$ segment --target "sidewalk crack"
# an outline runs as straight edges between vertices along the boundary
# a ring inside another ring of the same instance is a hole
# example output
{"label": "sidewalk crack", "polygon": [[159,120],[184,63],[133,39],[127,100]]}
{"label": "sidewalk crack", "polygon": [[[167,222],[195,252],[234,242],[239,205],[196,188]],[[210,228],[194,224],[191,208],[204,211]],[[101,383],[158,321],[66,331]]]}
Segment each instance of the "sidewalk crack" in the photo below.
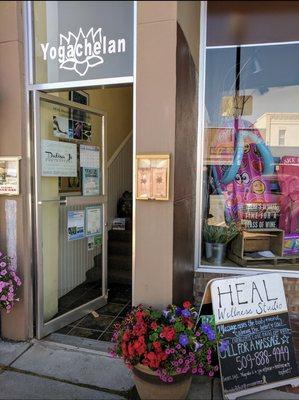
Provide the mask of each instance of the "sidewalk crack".
{"label": "sidewalk crack", "polygon": [[22,374],[33,376],[50,380],[68,384],[75,386],[93,390],[101,392],[104,392],[117,395],[123,397],[127,399],[131,399],[132,393],[132,391],[134,387],[126,391],[121,391],[105,388],[100,387],[95,385],[83,383],[73,382],[66,379],[60,378],[55,377],[37,373],[30,371],[24,370],[10,366],[4,366],[2,367],[3,371],[0,374],[4,372],[5,371],[9,371]]}

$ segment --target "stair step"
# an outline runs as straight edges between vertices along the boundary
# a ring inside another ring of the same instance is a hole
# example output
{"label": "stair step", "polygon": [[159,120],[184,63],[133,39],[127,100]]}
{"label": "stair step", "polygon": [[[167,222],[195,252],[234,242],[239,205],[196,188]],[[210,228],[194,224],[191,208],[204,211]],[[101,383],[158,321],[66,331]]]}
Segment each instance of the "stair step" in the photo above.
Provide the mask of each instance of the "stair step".
{"label": "stair step", "polygon": [[121,284],[132,284],[132,272],[128,270],[113,270],[108,272],[108,286],[114,283]]}
{"label": "stair step", "polygon": [[[115,284],[113,283],[122,284],[131,284],[132,282],[132,274],[131,270],[125,270],[113,269],[108,271],[108,285]],[[86,276],[87,281],[90,282],[101,282],[102,278],[102,268],[98,266],[94,267],[87,271]]]}
{"label": "stair step", "polygon": [[117,230],[110,230],[108,233],[108,241],[117,241],[128,242],[132,242],[132,231],[130,230],[123,230],[125,231]]}
{"label": "stair step", "polygon": [[114,270],[127,270],[131,271],[132,267],[132,257],[127,255],[109,255],[108,258],[108,271],[113,269]]}
{"label": "stair step", "polygon": [[109,241],[108,244],[108,254],[111,255],[126,255],[131,256],[132,252],[132,243],[128,241]]}

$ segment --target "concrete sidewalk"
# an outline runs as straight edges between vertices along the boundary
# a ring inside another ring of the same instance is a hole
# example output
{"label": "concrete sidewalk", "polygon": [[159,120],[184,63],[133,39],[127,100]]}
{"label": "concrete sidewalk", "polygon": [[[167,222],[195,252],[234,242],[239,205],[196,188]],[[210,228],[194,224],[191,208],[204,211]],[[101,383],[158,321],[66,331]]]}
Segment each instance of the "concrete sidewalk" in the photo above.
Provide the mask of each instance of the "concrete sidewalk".
{"label": "concrete sidewalk", "polygon": [[[16,400],[35,399],[85,399],[91,400],[96,399],[111,400],[138,399],[130,372],[120,360],[109,357],[104,351],[90,348],[85,340],[83,348],[65,344],[43,341],[33,341],[29,343],[13,343],[0,341],[0,399],[12,399]],[[218,379],[210,380],[206,378],[194,378],[187,400],[222,400],[220,383]],[[299,395],[289,394],[276,390],[272,390],[247,397],[250,399],[275,399],[279,400],[292,399],[298,399]]]}

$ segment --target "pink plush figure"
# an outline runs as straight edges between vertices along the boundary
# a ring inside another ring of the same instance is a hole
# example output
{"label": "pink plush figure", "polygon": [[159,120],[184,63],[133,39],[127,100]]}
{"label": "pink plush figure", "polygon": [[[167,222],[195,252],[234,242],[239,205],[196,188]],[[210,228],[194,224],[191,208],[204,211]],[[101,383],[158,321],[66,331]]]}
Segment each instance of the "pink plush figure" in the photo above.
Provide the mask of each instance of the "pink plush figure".
{"label": "pink plush figure", "polygon": [[[213,168],[213,174],[218,190],[225,196],[226,208],[226,219],[232,219],[236,221],[241,220],[240,215],[244,204],[255,203],[269,203],[273,202],[273,196],[270,190],[270,181],[269,177],[263,175],[264,167],[264,162],[258,149],[257,144],[250,140],[250,136],[244,140],[244,146],[242,154],[242,159],[238,170],[231,182],[225,184],[221,181],[226,171],[235,160],[231,159],[229,165],[215,165]],[[237,144],[237,136],[243,130],[229,129],[219,129],[219,135],[215,136],[225,141],[218,141],[216,145],[219,149],[219,154],[221,154],[221,147],[224,146],[227,148],[229,142],[234,148],[241,144]],[[250,128],[246,128],[246,132],[250,132],[251,136],[255,135],[258,142],[264,142],[260,133],[257,129]],[[232,138],[229,140],[229,134]]]}

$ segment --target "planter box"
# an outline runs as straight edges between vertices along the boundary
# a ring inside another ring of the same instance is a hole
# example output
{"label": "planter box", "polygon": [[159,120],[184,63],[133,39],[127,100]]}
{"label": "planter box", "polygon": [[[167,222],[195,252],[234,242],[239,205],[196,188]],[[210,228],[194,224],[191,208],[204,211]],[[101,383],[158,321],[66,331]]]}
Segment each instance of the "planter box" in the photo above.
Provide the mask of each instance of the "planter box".
{"label": "planter box", "polygon": [[258,230],[242,231],[231,243],[231,253],[242,259],[247,258],[244,253],[267,251],[271,251],[276,257],[280,257],[283,255],[284,237],[284,231],[277,229],[272,230]]}

